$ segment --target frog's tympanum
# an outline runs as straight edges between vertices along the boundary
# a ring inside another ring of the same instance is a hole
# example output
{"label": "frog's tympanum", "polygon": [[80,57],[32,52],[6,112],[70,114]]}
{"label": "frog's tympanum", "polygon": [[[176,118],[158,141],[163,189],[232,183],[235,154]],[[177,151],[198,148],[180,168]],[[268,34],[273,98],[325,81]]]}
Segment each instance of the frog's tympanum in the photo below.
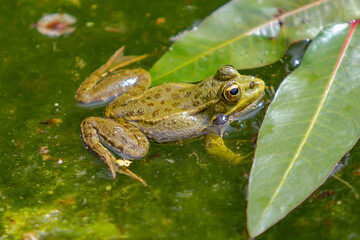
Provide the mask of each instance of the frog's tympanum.
{"label": "frog's tympanum", "polygon": [[[197,84],[175,83],[166,83],[149,89],[151,82],[150,74],[142,69],[121,69],[125,66],[145,57],[143,56],[124,56],[122,47],[102,66],[83,82],[74,97],[80,104],[91,105],[109,103],[105,111],[105,118],[99,117],[88,117],[81,124],[81,132],[83,141],[87,149],[92,151],[106,162],[109,167],[114,178],[117,172],[133,177],[145,185],[145,181],[127,168],[131,160],[142,158],[149,152],[149,140],[161,143],[197,138],[204,135],[206,143],[207,152],[231,164],[239,164],[246,158],[237,154],[226,147],[222,138],[224,129],[234,120],[256,108],[263,95],[265,85],[263,81],[251,76],[241,76],[234,67],[227,65],[220,68],[215,75],[208,78]],[[120,155],[121,159],[117,160],[113,153]]]}

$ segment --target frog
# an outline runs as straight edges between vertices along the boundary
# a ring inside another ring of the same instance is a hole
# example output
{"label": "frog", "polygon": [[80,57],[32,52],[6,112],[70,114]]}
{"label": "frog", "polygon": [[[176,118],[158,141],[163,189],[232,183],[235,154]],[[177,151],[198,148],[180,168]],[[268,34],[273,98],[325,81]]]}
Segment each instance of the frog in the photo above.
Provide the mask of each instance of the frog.
{"label": "frog", "polygon": [[[184,141],[204,137],[206,152],[232,165],[237,165],[243,162],[247,156],[234,152],[226,146],[223,139],[224,131],[230,123],[256,109],[264,95],[265,84],[263,80],[253,76],[241,75],[232,65],[225,65],[219,68],[214,75],[196,83],[164,83],[160,85],[151,87],[151,77],[149,72],[141,68],[126,68],[128,65],[144,59],[147,55],[137,56],[124,56],[124,47],[120,47],[108,61],[89,76],[80,86],[75,95],[75,99],[81,106],[96,107],[102,105],[106,105],[103,117],[89,117],[81,122],[81,137],[86,148],[105,161],[114,179],[118,172],[133,178],[147,187],[146,181],[129,169],[129,165],[135,160],[142,159],[147,155],[151,142],[163,143]],[[116,156],[121,156],[118,160]]]}

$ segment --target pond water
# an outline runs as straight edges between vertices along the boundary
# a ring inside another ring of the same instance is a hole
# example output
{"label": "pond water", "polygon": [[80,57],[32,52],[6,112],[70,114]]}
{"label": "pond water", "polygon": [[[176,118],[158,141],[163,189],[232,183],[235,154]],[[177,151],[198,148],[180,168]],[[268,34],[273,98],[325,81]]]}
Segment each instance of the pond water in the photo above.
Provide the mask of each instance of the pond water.
{"label": "pond water", "polygon": [[[248,239],[246,227],[246,198],[247,184],[251,163],[238,166],[229,166],[206,154],[203,138],[190,143],[153,144],[145,160],[133,162],[131,169],[147,181],[150,186],[146,188],[130,178],[120,175],[114,180],[105,164],[86,151],[81,141],[79,124],[87,116],[101,116],[103,109],[84,109],[77,107],[74,98],[75,91],[85,78],[108,59],[120,47],[126,45],[126,52],[136,55],[151,54],[138,65],[148,70],[171,44],[170,38],[197,23],[227,1],[222,0],[210,1],[201,0],[167,1],[125,0],[121,1],[71,0],[16,0],[0,2],[0,26],[2,30],[0,37],[1,70],[0,75],[0,141],[0,239],[18,239],[33,236],[43,239]],[[360,206],[353,191],[338,180],[331,178],[307,200],[282,221],[257,239],[360,239]],[[76,30],[66,37],[50,38],[39,33],[33,25],[45,14],[54,12],[69,13],[77,18]],[[226,144],[245,154],[254,150],[251,141],[262,121],[263,111],[257,117],[237,126],[241,131],[231,133],[226,139]],[[346,166],[340,171],[339,176],[360,191],[360,149],[358,145],[349,153]]]}

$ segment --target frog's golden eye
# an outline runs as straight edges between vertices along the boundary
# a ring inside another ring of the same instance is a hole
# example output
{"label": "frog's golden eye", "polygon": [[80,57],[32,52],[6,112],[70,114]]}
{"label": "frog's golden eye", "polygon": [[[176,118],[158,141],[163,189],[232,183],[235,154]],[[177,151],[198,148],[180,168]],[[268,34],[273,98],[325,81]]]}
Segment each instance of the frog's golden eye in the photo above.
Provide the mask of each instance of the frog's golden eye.
{"label": "frog's golden eye", "polygon": [[225,86],[225,87],[222,94],[223,94],[224,99],[230,102],[234,102],[239,100],[241,97],[241,91],[240,87],[237,83],[233,82],[229,84]]}
{"label": "frog's golden eye", "polygon": [[239,75],[239,74],[235,68],[233,66],[229,65],[225,65],[219,69],[218,70],[215,76],[215,78],[221,81],[226,81],[234,78]]}

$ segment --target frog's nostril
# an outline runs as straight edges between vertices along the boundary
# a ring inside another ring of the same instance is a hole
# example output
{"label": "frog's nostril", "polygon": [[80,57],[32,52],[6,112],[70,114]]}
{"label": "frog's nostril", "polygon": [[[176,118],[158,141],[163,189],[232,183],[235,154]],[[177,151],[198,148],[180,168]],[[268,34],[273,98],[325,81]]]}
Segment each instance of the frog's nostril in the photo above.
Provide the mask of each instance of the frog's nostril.
{"label": "frog's nostril", "polygon": [[255,82],[251,82],[250,84],[250,88],[253,89],[255,86]]}

